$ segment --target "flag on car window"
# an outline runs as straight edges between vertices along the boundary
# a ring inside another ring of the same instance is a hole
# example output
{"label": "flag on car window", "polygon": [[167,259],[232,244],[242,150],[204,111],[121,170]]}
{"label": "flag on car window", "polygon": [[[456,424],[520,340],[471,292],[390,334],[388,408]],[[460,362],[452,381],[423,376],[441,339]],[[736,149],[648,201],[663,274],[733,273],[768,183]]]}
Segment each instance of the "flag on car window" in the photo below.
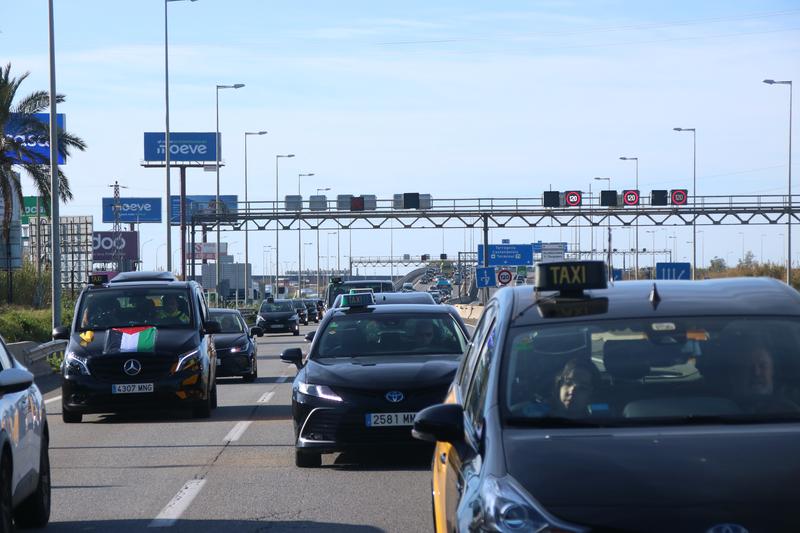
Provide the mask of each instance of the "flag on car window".
{"label": "flag on car window", "polygon": [[120,328],[114,328],[109,331],[107,336],[105,353],[146,352],[153,352],[155,345],[157,333],[157,329],[152,326],[144,326],[140,327]]}

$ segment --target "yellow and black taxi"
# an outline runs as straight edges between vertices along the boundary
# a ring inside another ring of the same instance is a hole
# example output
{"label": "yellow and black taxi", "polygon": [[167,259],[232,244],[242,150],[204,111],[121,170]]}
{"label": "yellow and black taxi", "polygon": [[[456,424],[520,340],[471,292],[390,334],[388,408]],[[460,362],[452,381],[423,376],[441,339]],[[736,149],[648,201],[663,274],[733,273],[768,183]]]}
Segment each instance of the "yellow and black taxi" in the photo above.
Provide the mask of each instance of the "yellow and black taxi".
{"label": "yellow and black taxi", "polygon": [[90,284],[79,295],[71,328],[59,327],[54,329],[52,338],[68,340],[62,367],[62,418],[65,423],[80,423],[84,414],[129,411],[157,412],[168,406],[188,406],[196,417],[205,419],[216,406],[216,352],[213,335],[220,332],[220,325],[212,319],[200,286],[194,282],[177,281],[168,273],[132,272],[118,275],[111,283],[105,275],[90,275]]}
{"label": "yellow and black taxi", "polygon": [[321,454],[395,445],[410,446],[416,444],[409,429],[417,412],[444,399],[468,340],[465,325],[453,308],[433,305],[375,305],[372,292],[345,295],[342,307],[328,310],[315,334],[308,336],[313,340],[305,357],[300,348],[286,349],[280,358],[299,367],[292,389],[292,412],[295,434],[295,457],[297,467],[321,466]]}
{"label": "yellow and black taxi", "polygon": [[226,377],[241,376],[244,382],[251,383],[258,378],[257,347],[255,337],[263,333],[260,327],[248,327],[240,311],[235,309],[213,308],[210,311],[211,320],[220,323],[220,332],[213,337],[216,350],[216,377]]}
{"label": "yellow and black taxi", "polygon": [[607,286],[605,265],[601,261],[537,264],[534,287],[503,288],[488,303],[445,402],[418,413],[412,433],[419,439],[437,442],[433,463],[433,512],[436,531],[558,531],[751,532],[800,530],[800,293],[776,280],[755,278],[694,281],[629,281]]}

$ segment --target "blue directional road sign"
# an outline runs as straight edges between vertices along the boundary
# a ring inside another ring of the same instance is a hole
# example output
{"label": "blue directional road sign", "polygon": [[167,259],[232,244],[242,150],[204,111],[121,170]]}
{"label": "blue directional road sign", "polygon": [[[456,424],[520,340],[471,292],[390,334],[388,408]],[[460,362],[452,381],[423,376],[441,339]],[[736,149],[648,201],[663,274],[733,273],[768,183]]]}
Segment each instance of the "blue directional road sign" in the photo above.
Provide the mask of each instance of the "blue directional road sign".
{"label": "blue directional road sign", "polygon": [[[543,245],[542,241],[538,241],[532,244],[534,253],[541,253],[542,251],[542,245]],[[554,245],[561,244],[565,253],[567,252],[567,244],[566,242],[563,242],[559,243],[546,243],[544,244]]]}
{"label": "blue directional road sign", "polygon": [[496,282],[495,271],[494,267],[476,267],[476,287],[479,288],[493,287],[496,286]]}
{"label": "blue directional road sign", "polygon": [[667,280],[691,280],[691,263],[686,262],[682,262],[666,263],[656,263],[656,279]]}
{"label": "blue directional road sign", "polygon": [[[524,266],[533,265],[533,246],[529,244],[518,245],[520,244],[490,244],[488,250],[488,266]],[[483,245],[478,245],[478,261],[483,262]]]}

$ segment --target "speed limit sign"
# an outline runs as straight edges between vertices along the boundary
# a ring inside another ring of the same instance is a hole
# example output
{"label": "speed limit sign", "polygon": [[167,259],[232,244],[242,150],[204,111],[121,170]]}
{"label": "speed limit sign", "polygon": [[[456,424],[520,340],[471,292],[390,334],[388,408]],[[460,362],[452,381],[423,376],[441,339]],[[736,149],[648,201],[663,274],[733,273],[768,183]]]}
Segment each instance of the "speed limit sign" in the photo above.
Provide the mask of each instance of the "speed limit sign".
{"label": "speed limit sign", "polygon": [[688,195],[688,190],[684,189],[675,189],[671,191],[671,201],[673,205],[684,205],[687,203]]}
{"label": "speed limit sign", "polygon": [[505,285],[509,284],[512,280],[513,277],[512,272],[506,269],[502,269],[497,272],[497,280],[500,285]]}
{"label": "speed limit sign", "polygon": [[638,205],[640,201],[640,194],[638,190],[624,190],[623,193],[623,200],[624,204],[629,206]]}
{"label": "speed limit sign", "polygon": [[566,191],[564,194],[565,202],[567,206],[577,206],[581,205],[582,201],[582,196],[580,191]]}

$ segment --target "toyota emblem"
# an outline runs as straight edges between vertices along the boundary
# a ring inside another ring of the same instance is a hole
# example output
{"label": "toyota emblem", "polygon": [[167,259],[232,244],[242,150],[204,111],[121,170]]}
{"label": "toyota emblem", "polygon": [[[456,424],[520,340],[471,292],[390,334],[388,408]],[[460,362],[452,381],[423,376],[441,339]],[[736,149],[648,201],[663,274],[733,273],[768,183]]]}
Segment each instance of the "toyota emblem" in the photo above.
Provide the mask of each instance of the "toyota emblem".
{"label": "toyota emblem", "polygon": [[390,391],[385,394],[386,400],[392,403],[398,403],[404,400],[404,394],[399,391]]}
{"label": "toyota emblem", "polygon": [[142,368],[141,364],[138,360],[132,359],[128,359],[123,365],[123,369],[126,374],[130,376],[135,376],[140,373]]}

